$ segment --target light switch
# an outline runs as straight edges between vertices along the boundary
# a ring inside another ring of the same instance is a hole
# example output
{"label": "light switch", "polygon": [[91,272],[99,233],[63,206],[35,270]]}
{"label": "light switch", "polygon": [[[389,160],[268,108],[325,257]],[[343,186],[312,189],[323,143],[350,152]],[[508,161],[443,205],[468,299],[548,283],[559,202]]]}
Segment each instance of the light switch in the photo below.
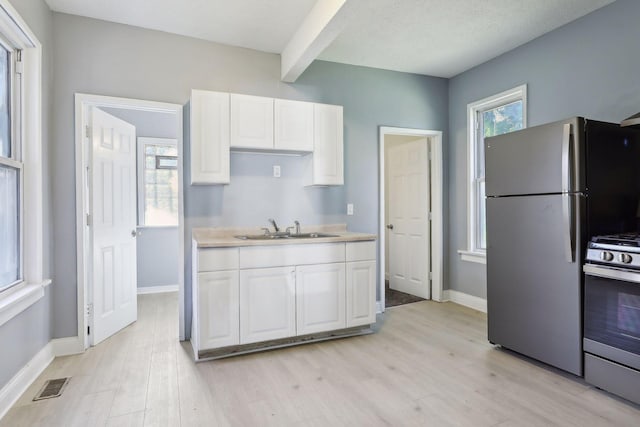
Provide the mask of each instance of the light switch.
{"label": "light switch", "polygon": [[274,165],[273,168],[273,177],[279,178],[280,176],[281,178],[281,169],[280,165]]}
{"label": "light switch", "polygon": [[347,204],[347,215],[354,215],[354,205],[352,203],[348,203],[350,204]]}

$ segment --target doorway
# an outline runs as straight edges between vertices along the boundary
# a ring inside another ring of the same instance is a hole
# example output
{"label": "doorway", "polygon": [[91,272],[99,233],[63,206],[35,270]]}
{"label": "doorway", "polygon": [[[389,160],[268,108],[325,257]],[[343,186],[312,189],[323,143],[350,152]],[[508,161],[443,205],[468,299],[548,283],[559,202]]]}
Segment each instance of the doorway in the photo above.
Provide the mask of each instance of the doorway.
{"label": "doorway", "polygon": [[380,197],[380,301],[379,311],[384,311],[389,296],[391,306],[426,299],[442,301],[443,240],[442,170],[442,132],[438,131],[387,127],[380,127]]}
{"label": "doorway", "polygon": [[[135,286],[132,297],[134,304],[138,293],[146,293],[144,288],[138,288],[140,276],[131,271],[131,263],[121,259],[123,252],[109,243],[104,247],[115,247],[113,251],[96,247],[96,235],[103,224],[113,223],[114,231],[112,235],[128,233],[126,245],[136,247],[136,241],[158,233],[153,229],[141,227],[139,208],[146,201],[140,199],[139,187],[141,174],[136,179],[136,169],[147,175],[152,172],[154,182],[158,182],[158,176],[171,173],[175,190],[177,179],[177,195],[172,202],[173,210],[178,216],[170,225],[175,247],[175,259],[174,284],[165,287],[179,292],[179,337],[184,340],[184,285],[183,281],[184,259],[184,237],[182,149],[182,105],[150,101],[82,94],[75,95],[76,166],[76,201],[78,265],[77,269],[78,291],[78,336],[85,349],[132,321],[131,312],[119,311],[116,299],[120,302],[126,299],[121,295],[132,295],[131,287],[113,286],[119,280],[97,270],[113,271],[125,284],[127,277],[132,276]],[[158,133],[159,123],[169,123],[175,137],[175,147],[169,147],[169,138],[162,141],[135,137],[144,135],[134,131],[134,137],[123,136],[116,128],[133,122],[144,128],[145,120],[153,122],[152,128]],[[110,214],[103,214],[100,199],[122,205],[124,199],[132,199],[134,208],[125,210],[109,207],[106,212],[113,212],[113,222]],[[136,154],[140,149],[142,143],[153,156],[143,156],[146,163],[158,165],[159,171],[148,171],[143,162],[142,171],[137,165]],[[102,148],[125,147],[121,151],[127,153],[125,162],[112,167],[109,157],[109,151]],[[116,320],[111,320],[111,329],[99,336],[94,334],[107,315]],[[106,118],[108,125],[103,129],[98,126],[101,120]],[[121,172],[132,168],[134,173],[128,173],[125,180]],[[134,262],[134,267],[140,264],[141,258],[139,252]],[[165,236],[168,230],[160,227]],[[104,288],[110,290],[101,296]],[[107,232],[105,238],[113,238]],[[101,157],[106,157],[106,163]]]}

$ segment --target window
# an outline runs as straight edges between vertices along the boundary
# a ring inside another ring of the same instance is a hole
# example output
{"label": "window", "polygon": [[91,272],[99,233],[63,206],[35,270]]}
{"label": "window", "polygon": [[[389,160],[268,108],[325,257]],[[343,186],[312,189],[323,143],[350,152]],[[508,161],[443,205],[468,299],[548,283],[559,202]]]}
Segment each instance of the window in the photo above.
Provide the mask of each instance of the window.
{"label": "window", "polygon": [[138,209],[140,226],[178,226],[178,162],[177,141],[173,139],[151,138],[139,137],[138,142]]}
{"label": "window", "polygon": [[43,210],[42,133],[42,47],[38,40],[8,0],[0,0],[0,326],[26,309],[44,296],[44,288],[52,282],[43,277],[43,229],[44,225]]}
{"label": "window", "polygon": [[484,263],[486,247],[486,218],[484,152],[484,138],[523,129],[526,125],[526,84],[513,89],[468,105],[469,147],[469,167],[468,234],[468,246],[467,251],[459,251],[464,260]]}
{"label": "window", "polygon": [[0,292],[21,282],[22,276],[21,208],[22,180],[22,153],[18,129],[20,121],[20,89],[21,81],[16,66],[21,52],[4,40],[0,38]]}

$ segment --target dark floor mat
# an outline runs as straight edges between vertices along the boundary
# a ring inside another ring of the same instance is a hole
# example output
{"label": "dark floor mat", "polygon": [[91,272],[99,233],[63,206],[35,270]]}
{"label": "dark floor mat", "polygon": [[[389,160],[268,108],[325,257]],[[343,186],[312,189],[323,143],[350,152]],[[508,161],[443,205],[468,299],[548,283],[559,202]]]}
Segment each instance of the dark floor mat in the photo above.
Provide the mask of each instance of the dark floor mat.
{"label": "dark floor mat", "polygon": [[420,297],[394,290],[389,288],[389,281],[387,280],[385,284],[385,308],[401,305],[422,301],[426,300]]}

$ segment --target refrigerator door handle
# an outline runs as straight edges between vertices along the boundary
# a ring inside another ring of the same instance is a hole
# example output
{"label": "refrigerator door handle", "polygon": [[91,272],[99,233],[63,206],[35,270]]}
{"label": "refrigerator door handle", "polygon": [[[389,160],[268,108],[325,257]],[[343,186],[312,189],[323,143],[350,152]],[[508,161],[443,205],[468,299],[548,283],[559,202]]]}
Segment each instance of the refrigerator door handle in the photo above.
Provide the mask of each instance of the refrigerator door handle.
{"label": "refrigerator door handle", "polygon": [[571,123],[565,123],[563,127],[562,148],[561,156],[562,168],[562,192],[566,193],[571,191],[570,186],[571,169],[570,148],[572,129]]}
{"label": "refrigerator door handle", "polygon": [[574,251],[573,232],[574,228],[573,221],[574,216],[573,213],[571,195],[563,192],[562,197],[563,232],[564,247],[566,260],[569,264],[574,262]]}

